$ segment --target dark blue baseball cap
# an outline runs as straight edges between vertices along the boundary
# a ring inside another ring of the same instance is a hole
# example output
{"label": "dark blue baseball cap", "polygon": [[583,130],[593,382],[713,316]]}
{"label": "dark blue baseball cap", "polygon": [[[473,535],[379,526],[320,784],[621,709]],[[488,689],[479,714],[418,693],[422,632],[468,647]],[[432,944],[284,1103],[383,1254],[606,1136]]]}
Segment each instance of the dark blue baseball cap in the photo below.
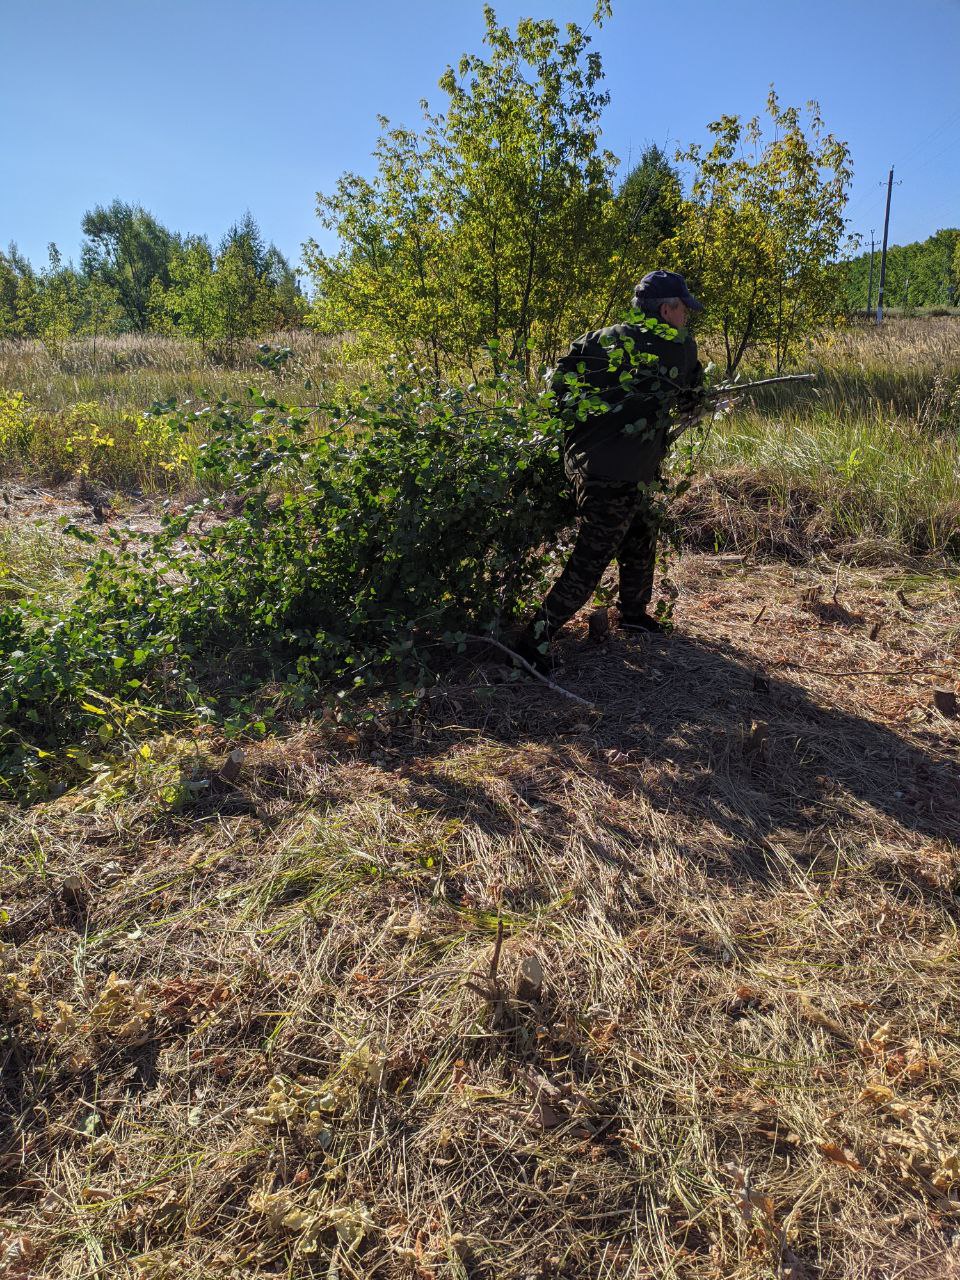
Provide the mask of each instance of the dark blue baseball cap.
{"label": "dark blue baseball cap", "polygon": [[659,269],[645,275],[635,288],[633,302],[635,307],[639,307],[661,299],[677,298],[693,311],[702,311],[704,306],[690,294],[683,276],[678,273]]}

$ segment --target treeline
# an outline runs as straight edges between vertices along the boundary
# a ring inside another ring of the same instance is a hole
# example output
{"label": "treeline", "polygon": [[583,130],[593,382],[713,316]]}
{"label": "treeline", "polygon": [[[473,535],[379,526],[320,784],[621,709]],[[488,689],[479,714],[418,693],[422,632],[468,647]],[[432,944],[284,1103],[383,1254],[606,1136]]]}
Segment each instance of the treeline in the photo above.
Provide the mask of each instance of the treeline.
{"label": "treeline", "polygon": [[254,218],[248,213],[213,247],[207,237],[174,234],[142,207],[117,201],[85,213],[82,224],[84,238],[79,267],[64,261],[55,244],[50,244],[47,264],[38,270],[12,245],[0,257],[0,337],[35,338],[55,347],[74,337],[149,332],[177,334],[198,340],[204,348],[232,349],[239,341],[301,324],[308,308],[295,272],[276,246],[266,243]]}
{"label": "treeline", "polygon": [[[722,115],[707,126],[707,139],[670,157],[652,145],[618,184],[619,160],[602,146],[602,120],[608,101],[600,60],[585,29],[523,18],[512,31],[486,6],[485,53],[465,55],[442,75],[443,111],[426,111],[420,130],[382,125],[371,174],[344,173],[332,191],[318,196],[318,218],[339,242],[334,253],[309,240],[303,257],[313,282],[310,304],[301,294],[294,271],[248,215],[213,249],[205,238],[175,236],[142,208],[117,202],[86,214],[80,267],[65,265],[53,247],[47,267],[37,272],[13,248],[0,258],[0,333],[58,342],[76,334],[157,331],[181,334],[220,348],[305,321],[329,334],[348,335],[372,357],[430,364],[437,375],[520,362],[528,372],[541,360],[551,361],[576,334],[622,318],[636,280],[656,266],[680,270],[707,307],[700,326],[717,334],[731,375],[749,351],[778,370],[787,365],[809,336],[850,309],[845,283],[838,289],[837,264],[846,249],[845,205],[851,176],[849,146],[826,129],[815,102],[803,110],[782,104],[771,87],[763,116]],[[610,3],[600,0],[593,21],[609,17]],[[897,296],[897,267],[891,266],[891,297]]]}
{"label": "treeline", "polygon": [[[954,307],[960,306],[960,228],[940,229],[924,241],[888,247],[885,283],[885,306],[900,309]],[[876,307],[879,284],[880,252],[878,243],[874,258],[872,289],[870,281],[870,252],[865,252],[842,266],[843,291],[848,311],[854,312],[867,309],[869,291],[871,307]]]}

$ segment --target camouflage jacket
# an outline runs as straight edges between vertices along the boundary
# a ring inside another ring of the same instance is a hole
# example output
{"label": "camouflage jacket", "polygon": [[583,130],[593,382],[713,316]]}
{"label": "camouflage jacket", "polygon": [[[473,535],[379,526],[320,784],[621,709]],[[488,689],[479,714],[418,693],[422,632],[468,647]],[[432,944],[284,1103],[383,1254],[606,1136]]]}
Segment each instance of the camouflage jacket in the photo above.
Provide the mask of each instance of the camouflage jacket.
{"label": "camouflage jacket", "polygon": [[566,471],[572,478],[648,482],[657,478],[666,450],[671,411],[687,412],[697,406],[704,376],[693,338],[661,324],[645,324],[640,316],[637,320],[590,332],[577,339],[559,362],[552,381],[562,417],[569,423],[564,446]]}

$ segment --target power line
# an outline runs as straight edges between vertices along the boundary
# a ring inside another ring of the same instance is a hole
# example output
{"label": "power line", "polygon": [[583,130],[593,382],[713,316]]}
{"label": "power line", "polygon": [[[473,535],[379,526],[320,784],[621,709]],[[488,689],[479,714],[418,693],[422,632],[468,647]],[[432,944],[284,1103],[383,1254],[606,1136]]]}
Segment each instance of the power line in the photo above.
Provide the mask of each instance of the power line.
{"label": "power line", "polygon": [[[910,156],[906,166],[909,173],[911,164],[916,163],[917,158],[932,141],[939,139],[941,135],[950,130],[952,126],[960,121],[960,107],[958,107],[943,120],[928,134],[921,141],[911,148]],[[929,161],[923,161],[925,165]]]}

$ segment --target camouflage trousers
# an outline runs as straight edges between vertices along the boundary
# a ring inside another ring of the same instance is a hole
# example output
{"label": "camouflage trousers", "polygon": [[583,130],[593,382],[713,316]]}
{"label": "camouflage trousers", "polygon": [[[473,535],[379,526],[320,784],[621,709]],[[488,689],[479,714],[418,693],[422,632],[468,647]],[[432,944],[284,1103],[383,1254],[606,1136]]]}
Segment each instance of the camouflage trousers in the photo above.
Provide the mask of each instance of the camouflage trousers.
{"label": "camouflage trousers", "polygon": [[[534,623],[546,622],[546,639],[555,634],[593,595],[607,566],[616,558],[619,566],[619,607],[623,613],[639,613],[646,609],[652,596],[658,527],[656,510],[645,486],[606,480],[590,480],[577,477],[574,481],[579,523],[575,544],[563,571],[544,601]],[[536,628],[540,639],[544,638],[543,628]]]}

